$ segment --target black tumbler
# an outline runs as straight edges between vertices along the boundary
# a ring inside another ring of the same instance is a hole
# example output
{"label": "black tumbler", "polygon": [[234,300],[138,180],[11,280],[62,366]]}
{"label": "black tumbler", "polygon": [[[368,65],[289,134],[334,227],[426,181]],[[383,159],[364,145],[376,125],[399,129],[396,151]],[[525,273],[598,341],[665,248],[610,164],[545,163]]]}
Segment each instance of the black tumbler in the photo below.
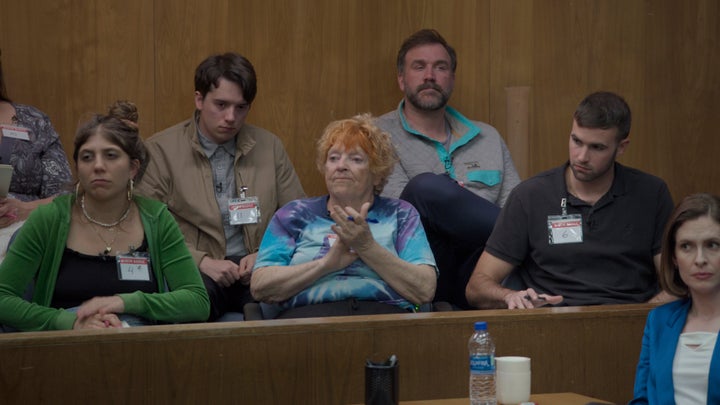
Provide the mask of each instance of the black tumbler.
{"label": "black tumbler", "polygon": [[365,405],[397,405],[399,402],[399,393],[398,364],[396,356],[392,355],[386,362],[380,363],[374,363],[368,360],[365,367]]}

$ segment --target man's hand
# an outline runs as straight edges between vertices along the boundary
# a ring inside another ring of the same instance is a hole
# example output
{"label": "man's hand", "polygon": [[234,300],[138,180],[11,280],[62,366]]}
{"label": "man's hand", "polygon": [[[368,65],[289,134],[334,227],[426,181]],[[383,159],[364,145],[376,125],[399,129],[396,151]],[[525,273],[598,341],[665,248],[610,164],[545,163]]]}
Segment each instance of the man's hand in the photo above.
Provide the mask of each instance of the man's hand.
{"label": "man's hand", "polygon": [[252,271],[257,259],[257,253],[245,255],[240,261],[239,264],[239,269],[240,279],[241,283],[245,285],[249,285],[251,279]]}
{"label": "man's hand", "polygon": [[[241,278],[240,266],[229,260],[219,260],[210,258],[206,256],[201,260],[199,267],[201,271],[210,277],[210,278],[223,287],[229,287]],[[255,257],[251,260],[254,266]]]}
{"label": "man's hand", "polygon": [[506,295],[504,299],[509,309],[535,308],[547,305],[555,305],[560,303],[564,300],[562,296],[553,296],[546,294],[537,294],[531,287],[530,289],[519,291],[515,291]]}

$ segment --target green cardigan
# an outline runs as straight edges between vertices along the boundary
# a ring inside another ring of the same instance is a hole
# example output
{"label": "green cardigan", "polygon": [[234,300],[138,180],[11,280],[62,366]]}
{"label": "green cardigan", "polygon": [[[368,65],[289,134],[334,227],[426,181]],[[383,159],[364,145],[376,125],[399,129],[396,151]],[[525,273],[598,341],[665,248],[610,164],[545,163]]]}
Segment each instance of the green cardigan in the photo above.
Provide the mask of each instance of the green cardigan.
{"label": "green cardigan", "polygon": [[[51,204],[41,206],[34,210],[20,230],[0,267],[0,323],[22,330],[39,330],[72,329],[77,316],[73,312],[49,307],[54,292],[57,275],[69,232],[72,206],[75,200],[74,194],[56,197]],[[133,198],[139,210],[155,275],[160,293],[147,294],[139,291],[118,295],[125,304],[125,313],[163,322],[180,322],[207,321],[210,308],[209,299],[199,272],[190,254],[177,224],[165,205],[157,201],[137,196]],[[21,297],[35,278],[32,302],[27,301]]]}

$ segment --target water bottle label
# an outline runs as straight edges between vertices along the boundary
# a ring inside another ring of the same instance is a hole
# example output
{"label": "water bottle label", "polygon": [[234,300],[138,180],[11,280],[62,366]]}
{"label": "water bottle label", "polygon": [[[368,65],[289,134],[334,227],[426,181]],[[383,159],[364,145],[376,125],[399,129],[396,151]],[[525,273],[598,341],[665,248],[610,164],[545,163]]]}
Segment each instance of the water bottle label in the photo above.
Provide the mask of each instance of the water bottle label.
{"label": "water bottle label", "polygon": [[470,358],[470,370],[472,374],[493,374],[495,371],[495,361],[494,356],[490,355],[471,355]]}

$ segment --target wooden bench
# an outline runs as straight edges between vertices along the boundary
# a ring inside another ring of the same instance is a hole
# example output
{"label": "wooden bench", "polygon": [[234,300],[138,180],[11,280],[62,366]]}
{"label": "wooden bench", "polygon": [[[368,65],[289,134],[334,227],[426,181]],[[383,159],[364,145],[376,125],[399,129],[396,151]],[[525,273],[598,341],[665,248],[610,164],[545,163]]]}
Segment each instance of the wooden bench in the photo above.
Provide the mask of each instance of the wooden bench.
{"label": "wooden bench", "polygon": [[573,392],[621,403],[630,399],[645,318],[651,305],[633,305],[452,312],[202,324],[170,325],[98,331],[70,331],[0,334],[0,397],[3,403],[71,402],[76,403],[159,403],[336,404],[361,403],[364,399],[364,362],[369,357],[383,358],[395,353],[398,357],[400,369],[400,399],[408,400],[463,397],[467,395],[468,377],[467,342],[475,320],[486,320],[496,341],[497,355],[524,355],[532,358],[532,389],[534,393],[553,392]]}

